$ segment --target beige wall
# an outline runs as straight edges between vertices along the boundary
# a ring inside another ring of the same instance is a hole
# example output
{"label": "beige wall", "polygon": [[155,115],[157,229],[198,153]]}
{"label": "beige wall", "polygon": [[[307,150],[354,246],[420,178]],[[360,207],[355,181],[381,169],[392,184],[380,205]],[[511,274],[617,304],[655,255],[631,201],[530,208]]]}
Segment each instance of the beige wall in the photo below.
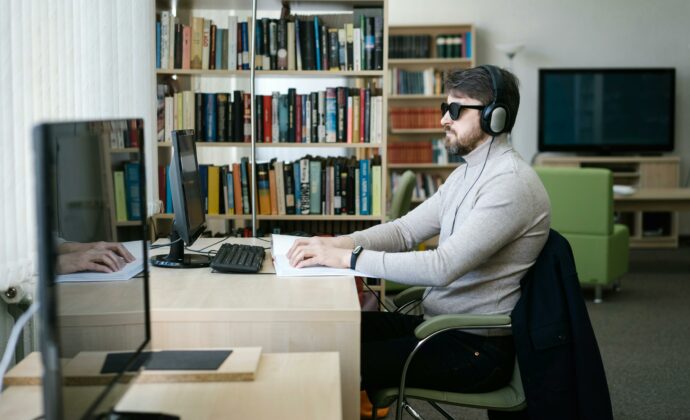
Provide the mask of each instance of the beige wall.
{"label": "beige wall", "polygon": [[[513,136],[515,148],[529,161],[537,151],[537,99],[538,69],[544,67],[671,67],[677,68],[676,93],[676,148],[674,154],[682,156],[681,181],[685,186],[690,170],[690,0],[666,0],[655,2],[644,0],[582,0],[574,1],[532,0],[494,0],[488,1],[466,0],[390,0],[389,24],[394,25],[474,23],[477,29],[477,59],[479,64],[490,63],[508,67],[508,58],[494,46],[498,43],[522,42],[526,47],[515,57],[513,67],[521,82],[521,105]],[[681,233],[690,234],[690,214],[682,216]]]}

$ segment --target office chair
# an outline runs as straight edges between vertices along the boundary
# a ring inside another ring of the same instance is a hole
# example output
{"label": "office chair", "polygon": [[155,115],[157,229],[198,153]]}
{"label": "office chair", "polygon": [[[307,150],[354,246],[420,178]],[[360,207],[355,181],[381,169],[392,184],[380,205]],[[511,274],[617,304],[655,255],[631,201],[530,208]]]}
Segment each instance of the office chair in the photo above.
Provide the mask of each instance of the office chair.
{"label": "office chair", "polygon": [[[526,401],[519,370],[517,360],[510,383],[504,387],[494,391],[483,393],[458,393],[416,388],[406,388],[405,383],[408,368],[417,351],[429,340],[438,334],[457,329],[478,329],[511,328],[511,317],[506,315],[471,315],[453,314],[451,315],[440,315],[425,321],[416,328],[415,334],[420,341],[405,362],[399,387],[379,390],[371,397],[373,418],[376,420],[376,407],[385,407],[397,400],[396,407],[396,419],[401,420],[403,409],[409,413],[413,418],[421,420],[421,417],[407,401],[407,397],[426,401],[447,419],[453,419],[438,403],[442,403],[468,407],[502,411],[519,411],[526,407]],[[421,300],[425,289],[421,287],[409,288],[397,295],[394,301],[397,307],[397,312],[402,311]]]}
{"label": "office chair", "polygon": [[[409,210],[411,206],[411,202],[416,180],[416,176],[414,172],[410,170],[406,170],[401,176],[397,188],[393,191],[390,208],[387,217],[389,221],[394,220],[406,214]],[[390,292],[397,293],[407,288],[408,286],[387,280],[385,280],[386,293]]]}
{"label": "office chair", "polygon": [[602,301],[603,287],[610,286],[618,287],[618,281],[628,270],[629,248],[629,231],[626,225],[613,223],[613,179],[611,171],[607,169],[591,168],[534,167],[535,171],[543,182],[551,202],[551,228],[561,233],[571,245],[580,282],[584,286],[593,286],[595,290],[595,304]]}

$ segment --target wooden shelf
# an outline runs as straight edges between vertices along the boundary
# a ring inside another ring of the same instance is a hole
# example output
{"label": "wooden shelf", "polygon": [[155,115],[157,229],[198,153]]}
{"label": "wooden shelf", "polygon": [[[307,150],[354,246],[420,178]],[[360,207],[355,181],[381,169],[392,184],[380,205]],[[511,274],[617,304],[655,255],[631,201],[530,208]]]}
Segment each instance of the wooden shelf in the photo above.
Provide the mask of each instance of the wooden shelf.
{"label": "wooden shelf", "polygon": [[141,226],[142,222],[140,221],[120,221],[115,223],[117,227],[124,227],[137,226]]}
{"label": "wooden shelf", "polygon": [[110,150],[111,154],[115,154],[134,153],[139,153],[139,148],[137,147],[130,147],[128,148],[114,148]]}
{"label": "wooden shelf", "polygon": [[388,63],[389,67],[393,66],[402,65],[461,65],[472,66],[473,59],[469,58],[417,58],[413,59],[388,59]]}
{"label": "wooden shelf", "polygon": [[[334,148],[357,149],[377,149],[381,147],[382,143],[290,143],[282,142],[280,143],[256,143],[256,148]],[[234,147],[247,148],[251,147],[251,143],[237,142],[196,142],[195,145],[201,148]],[[169,142],[159,142],[157,147],[170,147],[173,145]]]}
{"label": "wooden shelf", "polygon": [[388,169],[454,169],[458,167],[458,163],[441,164],[435,163],[388,163]]}
{"label": "wooden shelf", "polygon": [[[255,70],[255,76],[290,76],[329,77],[383,77],[384,70],[347,71],[313,70],[304,71],[266,70]],[[156,75],[200,76],[209,77],[207,76],[218,77],[239,76],[250,77],[250,70],[211,70],[189,69],[156,69]]]}
{"label": "wooden shelf", "polygon": [[438,128],[432,128],[410,129],[391,129],[389,134],[431,134],[444,135],[444,129],[440,127]]}
{"label": "wooden shelf", "polygon": [[388,95],[388,101],[410,101],[431,100],[444,100],[448,97],[443,94],[435,94],[431,95],[419,94],[399,94],[395,95]]}
{"label": "wooden shelf", "polygon": [[[328,221],[382,221],[382,216],[343,215],[330,215],[310,214],[308,215],[257,215],[257,220],[290,220],[294,221],[305,220]],[[251,214],[235,215],[220,214],[216,215],[206,214],[206,218],[211,219],[240,220],[251,220]],[[173,219],[174,215],[169,213],[162,213],[154,216],[154,218],[165,219]]]}

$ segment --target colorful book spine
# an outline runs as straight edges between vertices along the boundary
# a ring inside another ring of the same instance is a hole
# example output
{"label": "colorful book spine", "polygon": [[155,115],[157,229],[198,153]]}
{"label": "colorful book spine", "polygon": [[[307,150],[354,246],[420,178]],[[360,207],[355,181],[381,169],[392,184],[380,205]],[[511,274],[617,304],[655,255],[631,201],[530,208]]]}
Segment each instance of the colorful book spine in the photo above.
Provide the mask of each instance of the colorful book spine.
{"label": "colorful book spine", "polygon": [[124,164],[124,175],[127,209],[127,220],[134,221],[142,220],[140,190],[140,169],[141,171],[140,163],[136,162],[129,162]]}
{"label": "colorful book spine", "polygon": [[115,198],[116,218],[117,222],[125,222],[128,220],[127,211],[127,201],[125,188],[124,171],[114,171],[113,175],[114,179]]}

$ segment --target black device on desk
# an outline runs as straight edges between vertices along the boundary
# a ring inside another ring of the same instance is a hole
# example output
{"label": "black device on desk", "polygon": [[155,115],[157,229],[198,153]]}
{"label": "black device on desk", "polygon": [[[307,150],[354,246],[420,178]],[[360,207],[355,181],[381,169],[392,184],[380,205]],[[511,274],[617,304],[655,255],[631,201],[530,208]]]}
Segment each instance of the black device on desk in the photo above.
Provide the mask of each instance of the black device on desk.
{"label": "black device on desk", "polygon": [[227,244],[222,245],[214,257],[211,263],[211,268],[218,272],[229,273],[257,273],[261,268],[264,260],[265,252],[263,247],[251,245]]}
{"label": "black device on desk", "polygon": [[170,187],[174,211],[173,227],[170,238],[170,250],[168,255],[159,255],[151,258],[151,263],[156,266],[166,268],[194,268],[205,267],[210,264],[210,256],[197,254],[185,254],[184,247],[192,245],[205,229],[205,217],[194,135],[194,130],[178,130],[172,132],[173,148],[170,177]]}
{"label": "black device on desk", "polygon": [[[80,282],[57,275],[62,260],[80,251],[70,251],[57,255],[61,251],[56,236],[71,242],[89,243],[101,241],[116,242],[124,236],[141,243],[140,251],[133,251],[135,258],[147,261],[146,224],[142,220],[146,214],[146,190],[143,119],[67,122],[38,125],[33,131],[36,156],[36,188],[39,271],[38,294],[40,303],[41,353],[44,370],[42,382],[45,420],[147,418],[178,418],[154,413],[116,413],[114,408],[139,373],[136,363],[150,339],[148,273],[146,263],[140,274],[127,280],[107,280]],[[128,353],[108,376],[96,376],[93,383],[85,383],[75,386],[68,367],[62,366],[62,360],[73,358],[83,352]],[[126,199],[128,222],[125,230],[114,223],[118,198],[116,173],[124,169],[127,174]],[[124,146],[137,148],[137,152],[121,152],[120,140],[125,140]]]}

